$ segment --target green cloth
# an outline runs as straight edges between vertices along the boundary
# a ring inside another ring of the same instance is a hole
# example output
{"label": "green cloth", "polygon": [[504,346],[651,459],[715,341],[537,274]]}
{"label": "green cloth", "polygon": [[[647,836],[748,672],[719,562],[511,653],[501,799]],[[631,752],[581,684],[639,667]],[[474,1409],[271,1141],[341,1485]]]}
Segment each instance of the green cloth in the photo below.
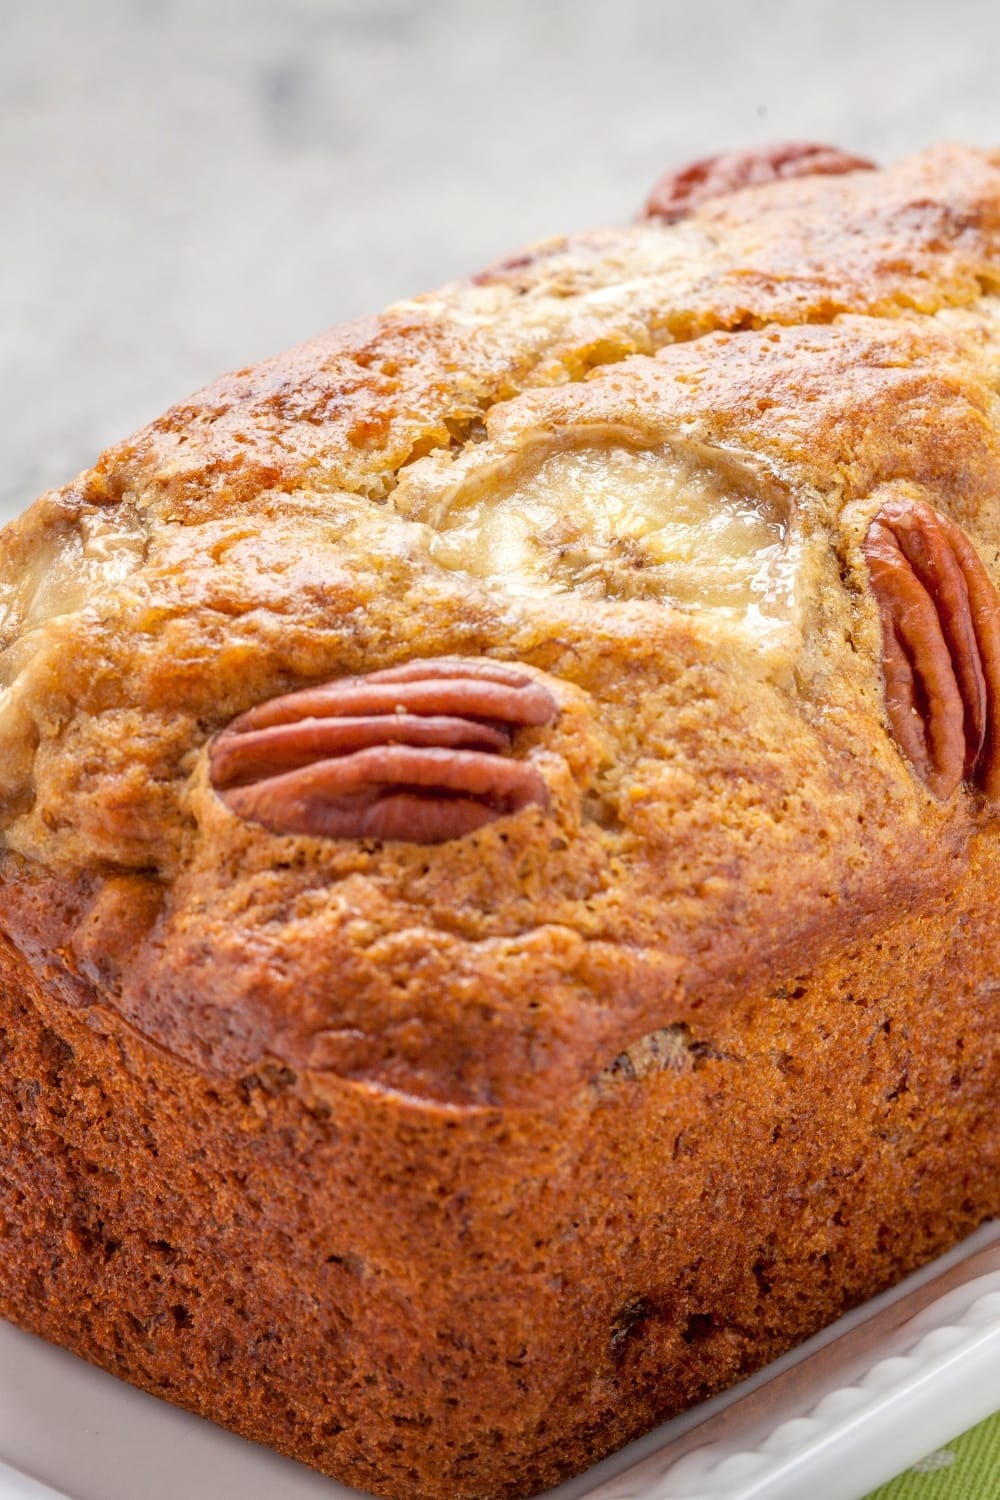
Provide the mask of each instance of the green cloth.
{"label": "green cloth", "polygon": [[897,1478],[880,1487],[867,1500],[996,1500],[1000,1495],[1000,1413],[998,1413],[917,1463]]}

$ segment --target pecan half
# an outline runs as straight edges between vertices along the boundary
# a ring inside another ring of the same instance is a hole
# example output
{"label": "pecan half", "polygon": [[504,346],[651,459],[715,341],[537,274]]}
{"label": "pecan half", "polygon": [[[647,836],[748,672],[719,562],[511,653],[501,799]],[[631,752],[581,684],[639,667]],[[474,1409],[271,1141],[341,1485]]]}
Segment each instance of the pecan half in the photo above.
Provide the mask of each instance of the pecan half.
{"label": "pecan half", "polygon": [[1000,597],[976,550],[960,527],[925,502],[901,497],[884,503],[872,522],[862,547],[881,618],[886,707],[896,740],[931,793],[944,801],[964,779],[981,788],[991,800],[1000,797],[1000,742],[996,733],[1000,703]]}
{"label": "pecan half", "polygon": [[644,217],[674,222],[706,201],[744,187],[754,186],[781,179],[811,175],[830,175],[875,168],[873,162],[830,146],[798,142],[790,142],[723,153],[697,161],[681,169],[665,173],[656,183],[645,206]]}
{"label": "pecan half", "polygon": [[235,719],[210,747],[210,774],[213,786],[232,811],[275,832],[435,843],[462,836],[505,814],[548,801],[547,787],[538,770],[526,761],[502,758],[518,728],[546,724],[557,714],[556,702],[544,686],[522,671],[487,659],[438,658],[326,683],[269,700]]}

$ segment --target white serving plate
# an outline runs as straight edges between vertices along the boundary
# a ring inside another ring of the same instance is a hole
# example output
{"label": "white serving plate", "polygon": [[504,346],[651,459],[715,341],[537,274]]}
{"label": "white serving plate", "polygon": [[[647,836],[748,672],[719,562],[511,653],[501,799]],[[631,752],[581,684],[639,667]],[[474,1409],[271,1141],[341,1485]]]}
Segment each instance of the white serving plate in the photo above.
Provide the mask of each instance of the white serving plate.
{"label": "white serving plate", "polygon": [[[813,1494],[825,1500],[855,1500],[1000,1407],[1000,1224],[999,1220],[895,1289],[856,1311],[740,1386],[665,1425],[549,1495],[550,1500],[794,1500]],[[133,1389],[66,1353],[0,1322],[0,1500],[275,1500],[358,1500],[359,1493]]]}

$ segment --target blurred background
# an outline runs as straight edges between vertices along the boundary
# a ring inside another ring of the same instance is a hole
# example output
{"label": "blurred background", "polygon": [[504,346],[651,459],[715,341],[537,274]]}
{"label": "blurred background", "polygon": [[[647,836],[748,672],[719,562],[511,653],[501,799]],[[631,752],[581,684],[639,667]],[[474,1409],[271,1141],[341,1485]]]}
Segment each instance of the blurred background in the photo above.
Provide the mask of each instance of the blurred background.
{"label": "blurred background", "polygon": [[328,325],[478,268],[520,244],[557,231],[631,219],[662,169],[729,146],[789,138],[826,140],[888,161],[944,137],[1000,146],[1000,6],[980,0],[869,0],[656,1],[652,0],[89,0],[0,0],[0,516],[5,518],[91,462],[100,450],[224,370],[280,350]]}

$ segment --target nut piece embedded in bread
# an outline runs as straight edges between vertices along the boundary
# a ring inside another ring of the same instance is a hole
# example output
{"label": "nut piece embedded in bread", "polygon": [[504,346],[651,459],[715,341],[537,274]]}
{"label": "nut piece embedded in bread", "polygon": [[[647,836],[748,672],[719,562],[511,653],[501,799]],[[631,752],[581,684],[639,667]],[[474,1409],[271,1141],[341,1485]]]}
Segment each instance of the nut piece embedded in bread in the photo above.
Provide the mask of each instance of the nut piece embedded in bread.
{"label": "nut piece embedded in bread", "polygon": [[681,170],[670,170],[657,181],[648,199],[645,212],[648,217],[674,222],[705,202],[743,188],[795,177],[833,174],[874,169],[876,163],[834,147],[800,142],[780,144],[726,152],[694,162]]}
{"label": "nut piece embedded in bread", "polygon": [[942,146],[883,170],[832,149],[795,146],[724,156],[664,178],[640,223],[544,242],[466,279],[221,380],[119,446],[0,535],[0,1313],[132,1381],[361,1488],[401,1500],[494,1500],[537,1493],[777,1355],[1000,1211],[997,696],[1000,691],[1000,153]]}
{"label": "nut piece embedded in bread", "polygon": [[543,776],[525,761],[497,759],[497,753],[509,749],[514,728],[548,723],[558,711],[552,695],[529,675],[492,661],[442,659],[422,661],[289,694],[239,716],[210,749],[211,781],[230,810],[279,833],[439,843],[471,833],[494,818],[549,801]]}
{"label": "nut piece embedded in bread", "polygon": [[941,799],[949,797],[963,780],[978,783],[993,800],[1000,791],[1000,759],[996,723],[1000,700],[1000,596],[980,558],[962,530],[923,501],[897,497],[883,504],[870,525],[863,549],[881,614],[887,711],[898,740],[925,784]]}

